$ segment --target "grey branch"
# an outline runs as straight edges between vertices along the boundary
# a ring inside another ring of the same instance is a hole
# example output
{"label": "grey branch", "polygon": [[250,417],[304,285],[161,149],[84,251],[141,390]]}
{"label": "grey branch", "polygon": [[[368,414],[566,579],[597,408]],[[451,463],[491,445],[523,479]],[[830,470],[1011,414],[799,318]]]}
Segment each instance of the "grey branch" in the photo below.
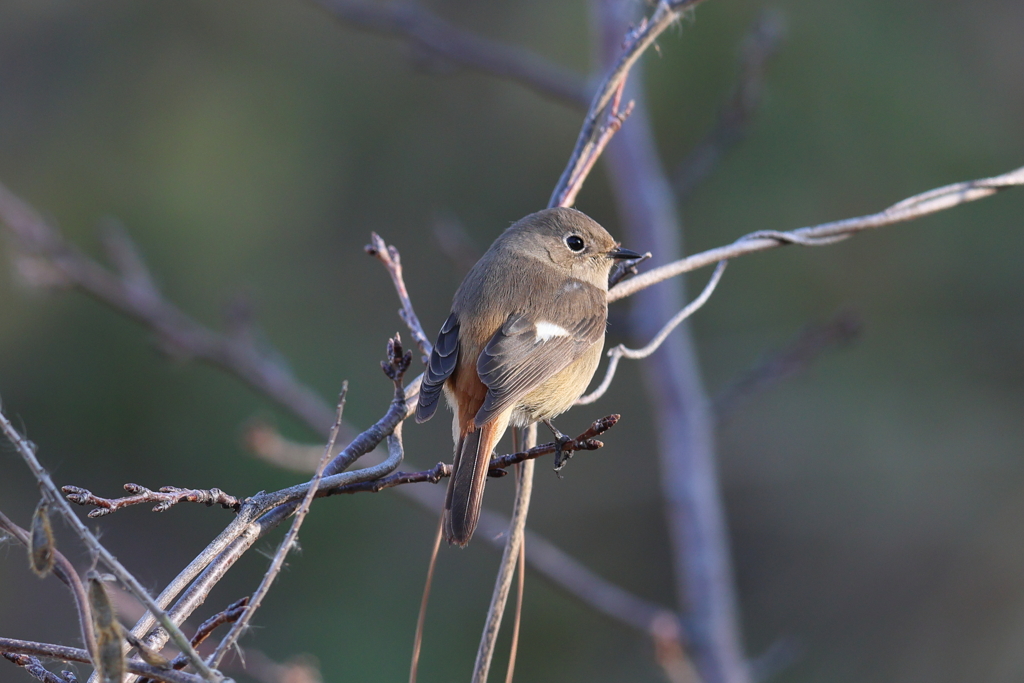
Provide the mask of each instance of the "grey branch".
{"label": "grey branch", "polygon": [[432,349],[432,345],[425,333],[413,308],[409,294],[404,281],[400,255],[397,248],[387,244],[375,231],[371,236],[371,244],[364,247],[366,253],[377,258],[384,265],[390,276],[401,303],[402,307],[399,311],[399,316],[409,329],[422,355],[423,364],[427,364]]}
{"label": "grey branch", "polygon": [[[279,573],[283,569],[285,558],[297,543],[299,530],[310,508],[313,499],[321,482],[325,470],[332,457],[336,440],[341,427],[348,386],[347,380],[343,386],[338,402],[336,415],[326,447],[306,493],[295,513],[292,525],[279,546],[260,584],[249,601],[243,613],[234,623],[209,659],[211,666],[217,667],[247,627]],[[402,454],[400,422],[388,438],[389,445],[393,448],[397,446],[399,462]],[[400,375],[396,384],[398,393],[402,391]],[[402,355],[399,347],[398,355]]]}
{"label": "grey branch", "polygon": [[722,261],[791,244],[806,246],[823,246],[849,237],[859,232],[911,220],[990,196],[1009,188],[1024,185],[1024,166],[999,176],[956,183],[931,190],[903,200],[878,213],[835,221],[785,232],[754,232],[740,238],[732,244],[701,252],[643,273],[617,285],[609,291],[608,302],[614,302],[665,280]]}
{"label": "grey branch", "polygon": [[[279,491],[248,498],[233,522],[193,560],[164,590],[158,598],[160,604],[169,604],[175,596],[185,590],[169,611],[170,617],[180,624],[196,609],[225,574],[255,542],[294,513],[300,500],[306,496],[310,488],[310,482]],[[401,460],[391,457],[383,463],[351,472],[344,471],[385,439],[409,415],[402,382],[411,361],[411,351],[405,353],[397,337],[388,344],[388,362],[383,365],[395,388],[394,396],[385,415],[374,425],[362,433],[328,463],[316,491],[319,496],[329,487],[381,478],[396,468]],[[143,637],[155,623],[151,615],[145,615],[131,630],[136,637]],[[161,647],[166,641],[167,634],[158,630],[145,637],[146,644],[151,647]]]}
{"label": "grey branch", "polygon": [[22,667],[30,676],[43,683],[68,683],[60,677],[44,668],[39,660],[29,655],[4,652],[3,657],[15,664]]}
{"label": "grey branch", "polygon": [[220,334],[196,322],[162,297],[145,270],[134,246],[123,231],[107,231],[107,245],[117,245],[111,249],[112,261],[124,268],[121,272],[111,272],[67,242],[59,232],[48,224],[27,204],[0,183],[0,219],[7,225],[12,247],[21,271],[29,274],[34,282],[54,286],[76,287],[97,300],[145,326],[155,334],[161,347],[172,354],[203,361],[229,372],[301,419],[315,431],[326,432],[333,419],[333,412],[311,389],[299,383],[275,355],[261,351],[246,337],[235,338]]}
{"label": "grey branch", "polygon": [[[706,683],[742,683],[748,680],[734,590],[726,524],[715,471],[714,434],[693,341],[684,322],[684,329],[667,337],[660,349],[640,366],[650,406],[660,472],[659,477],[677,597],[687,620],[688,647]],[[661,263],[681,254],[683,233],[670,183],[663,172],[645,105],[642,70],[630,83],[638,111],[608,149],[607,169],[623,232],[632,248],[652,252]],[[641,293],[631,304],[630,319],[638,335],[652,335],[684,306],[682,281]],[[618,57],[617,37],[634,14],[632,4],[621,0],[597,0],[592,3],[595,26],[600,26],[605,64]],[[652,628],[657,652],[667,675],[679,673],[683,649],[675,645],[679,630],[670,619],[660,619]]]}
{"label": "grey branch", "polygon": [[[477,654],[471,679],[473,683],[486,683],[506,603],[524,539],[526,523],[531,498],[534,469],[534,462],[528,459],[517,472],[517,488],[503,552]],[[524,435],[524,445],[527,450],[535,446],[537,437],[537,427],[534,423],[522,431]]]}
{"label": "grey branch", "polygon": [[426,54],[458,65],[522,84],[540,93],[575,107],[584,108],[589,101],[589,88],[584,78],[568,69],[551,63],[523,49],[500,44],[456,27],[414,4],[398,2],[368,2],[357,0],[313,0],[320,6],[344,23],[366,30],[403,39]]}
{"label": "grey branch", "polygon": [[4,414],[0,411],[0,428],[28,466],[48,501],[62,516],[93,555],[101,561],[134,596],[144,604],[169,633],[175,644],[206,681],[216,683],[223,678],[220,674],[209,668],[194,650],[186,637],[132,574],[105,548],[75,514],[35,455],[35,447],[16,430]]}
{"label": "grey branch", "polygon": [[77,486],[65,485],[61,489],[71,503],[86,506],[96,506],[87,515],[91,518],[98,518],[126,507],[142,504],[155,503],[152,511],[163,512],[182,502],[199,503],[209,506],[216,504],[226,509],[238,510],[242,507],[243,501],[216,488],[207,490],[199,489],[190,489],[166,486],[154,491],[135,483],[126,483],[123,488],[132,495],[115,499],[109,499],[96,496],[91,491]]}
{"label": "grey branch", "polygon": [[[91,663],[89,654],[86,650],[51,644],[0,637],[0,652],[18,653],[69,662]],[[138,659],[127,659],[126,664],[127,670],[132,673],[168,683],[203,683],[204,679],[200,676],[170,669],[159,668],[148,664]]]}
{"label": "grey branch", "polygon": [[632,104],[627,105],[626,111],[619,112],[619,102],[631,68],[660,35],[688,9],[700,4],[704,0],[661,0],[649,18],[645,18],[637,28],[626,36],[621,55],[599,85],[588,110],[570,158],[549,200],[549,207],[571,205],[584,179],[610,138],[619,128],[632,109]]}
{"label": "grey branch", "polygon": [[[80,631],[83,641],[87,647],[92,648],[95,641],[89,603],[85,588],[77,571],[68,559],[59,550],[53,548],[54,566],[53,571],[57,578],[67,585],[72,592],[79,620]],[[29,544],[29,532],[16,524],[0,511],[0,530],[6,531],[13,538],[27,548]]]}
{"label": "grey branch", "polygon": [[745,138],[752,119],[761,101],[765,74],[768,63],[778,50],[785,33],[785,21],[778,10],[764,10],[758,16],[745,37],[741,50],[739,76],[728,99],[719,111],[713,128],[690,152],[679,165],[673,178],[679,202],[685,202],[699,183],[708,176],[727,151]]}
{"label": "grey branch", "polygon": [[577,400],[576,405],[586,405],[592,403],[601,398],[610,386],[616,372],[619,361],[623,357],[631,359],[643,359],[654,353],[661,345],[673,330],[705,304],[714,291],[727,265],[727,261],[721,261],[718,265],[699,296],[669,320],[647,345],[640,349],[630,349],[621,344],[606,352],[610,359],[605,376],[599,386],[591,393]]}

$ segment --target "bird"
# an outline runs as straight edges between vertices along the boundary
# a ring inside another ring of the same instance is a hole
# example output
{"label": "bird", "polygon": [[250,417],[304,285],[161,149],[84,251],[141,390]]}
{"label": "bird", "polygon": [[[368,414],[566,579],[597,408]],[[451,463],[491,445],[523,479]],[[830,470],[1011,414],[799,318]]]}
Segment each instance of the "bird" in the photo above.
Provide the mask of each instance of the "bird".
{"label": "bird", "polygon": [[610,271],[618,260],[641,258],[639,253],[621,247],[601,225],[577,209],[554,207],[530,214],[505,229],[467,274],[454,296],[451,312],[441,327],[423,375],[415,417],[420,424],[431,418],[439,405],[442,391],[453,414],[454,459],[445,499],[443,526],[447,543],[462,547],[468,544],[477,526],[492,451],[510,424],[518,429],[540,421],[548,425],[561,443],[566,439],[550,421],[571,407],[584,392],[600,361],[607,322],[607,295]]}

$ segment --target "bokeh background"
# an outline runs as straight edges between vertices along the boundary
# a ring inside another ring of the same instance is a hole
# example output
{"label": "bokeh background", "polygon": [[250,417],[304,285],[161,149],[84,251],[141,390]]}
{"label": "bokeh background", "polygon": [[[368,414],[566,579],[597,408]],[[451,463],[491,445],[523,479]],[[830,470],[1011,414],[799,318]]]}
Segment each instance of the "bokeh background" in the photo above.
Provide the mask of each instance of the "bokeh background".
{"label": "bokeh background", "polygon": [[[433,236],[437,221],[457,222],[481,250],[511,221],[544,205],[574,142],[581,114],[515,84],[428,64],[399,41],[354,31],[301,0],[135,2],[6,0],[0,3],[0,178],[93,255],[100,255],[97,226],[114,217],[135,237],[167,296],[204,323],[220,327],[225,304],[241,296],[253,303],[265,334],[299,376],[329,400],[350,380],[347,420],[364,427],[384,411],[390,388],[378,369],[387,336],[402,328],[389,279],[361,249],[373,229],[402,250],[408,284],[425,327],[437,330],[463,272]],[[773,676],[777,681],[1019,681],[1024,665],[1024,190],[1008,193],[821,250],[784,249],[739,260],[693,323],[709,394],[715,396],[806,327],[849,309],[863,322],[858,342],[820,355],[808,370],[739,401],[718,428],[718,451],[748,650],[754,656],[780,640],[796,644],[797,659]],[[900,0],[774,0],[788,25],[787,37],[766,75],[765,98],[746,138],[683,205],[688,252],[716,246],[754,229],[786,229],[874,211],[932,186],[1005,172],[1024,162],[1024,6],[1019,0],[942,1]],[[312,440],[307,431],[230,376],[160,356],[144,330],[82,295],[39,292],[19,285],[8,259],[0,267],[0,391],[7,413],[24,426],[58,480],[114,496],[123,482],[221,488],[240,496],[302,479],[253,458],[239,443],[244,423],[260,415],[297,440]],[[303,529],[302,543],[243,643],[281,662],[304,652],[318,658],[325,680],[403,681],[435,519],[393,493],[319,501]],[[561,482],[542,464],[530,524],[599,573],[652,601],[675,603],[654,456],[637,368],[626,365],[610,396],[559,421],[571,433],[608,411],[625,414],[603,451],[574,459]],[[646,61],[651,110],[664,165],[672,170],[707,130],[736,77],[738,44],[764,4],[755,0],[713,0],[664,38]],[[529,574],[518,673],[522,681],[661,681],[650,642]],[[463,680],[471,667],[498,554],[476,542],[466,552],[442,551],[420,672],[423,681]],[[588,71],[593,50],[586,2],[435,0],[425,5],[463,27],[534,51],[581,72]],[[134,508],[93,524],[146,586],[160,588],[229,521],[229,511],[183,506],[161,515]],[[4,636],[78,644],[70,602],[62,586],[30,575],[21,549],[7,544],[0,555],[0,625]],[[35,486],[11,448],[0,448],[0,507],[25,525],[36,501]],[[426,467],[450,455],[449,427],[440,419],[406,429],[409,462]],[[254,590],[267,561],[251,552],[213,594],[201,617]],[[577,204],[616,234],[617,216],[600,166]],[[491,483],[487,504],[505,508],[511,483]],[[6,662],[0,680],[30,680]]]}

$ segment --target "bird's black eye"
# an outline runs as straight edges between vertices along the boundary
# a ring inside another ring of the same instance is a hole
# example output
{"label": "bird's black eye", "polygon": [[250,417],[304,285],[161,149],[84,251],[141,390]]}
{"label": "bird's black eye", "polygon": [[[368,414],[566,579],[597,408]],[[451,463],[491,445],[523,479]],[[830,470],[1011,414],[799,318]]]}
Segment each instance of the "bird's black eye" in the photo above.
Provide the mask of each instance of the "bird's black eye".
{"label": "bird's black eye", "polygon": [[583,250],[585,245],[583,239],[577,235],[571,235],[566,238],[565,243],[572,251],[579,252]]}

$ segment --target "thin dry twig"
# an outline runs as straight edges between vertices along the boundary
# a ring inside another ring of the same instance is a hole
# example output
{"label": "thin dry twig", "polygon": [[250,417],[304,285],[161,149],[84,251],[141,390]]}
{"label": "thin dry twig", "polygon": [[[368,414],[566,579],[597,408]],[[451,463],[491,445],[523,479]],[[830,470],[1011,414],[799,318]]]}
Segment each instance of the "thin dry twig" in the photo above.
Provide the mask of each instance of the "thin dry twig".
{"label": "thin dry twig", "polygon": [[599,85],[589,108],[570,159],[552,193],[548,206],[570,206],[589,171],[611,137],[632,109],[631,102],[624,113],[618,110],[624,86],[633,65],[661,34],[687,10],[699,4],[704,0],[660,0],[650,17],[644,19],[639,26],[625,38],[622,54]]}
{"label": "thin dry twig", "polygon": [[[201,624],[191,639],[192,646],[198,648],[219,626],[235,622],[244,612],[250,598],[246,596],[233,603],[223,610],[209,618]],[[178,670],[183,669],[188,663],[187,658],[180,654],[169,663],[170,668]],[[139,683],[152,683],[152,681],[144,678],[139,680]]]}
{"label": "thin dry twig", "polygon": [[[305,519],[323,476],[324,470],[331,459],[334,447],[341,425],[349,383],[345,381],[338,401],[336,417],[323,455],[307,491],[295,513],[292,525],[279,546],[260,584],[249,601],[241,617],[237,619],[209,659],[211,665],[215,667],[219,665],[225,655],[236,642],[251,621],[255,612],[260,606],[270,587],[283,568],[286,556],[297,543],[299,531]],[[390,443],[393,439],[400,444],[400,423],[388,438]],[[396,384],[396,391],[402,391],[400,379]],[[397,355],[403,355],[399,346]]]}
{"label": "thin dry twig", "polygon": [[582,152],[579,160],[566,182],[564,190],[559,194],[553,194],[550,206],[570,207],[574,204],[578,193],[593,167],[611,139],[621,128],[626,119],[631,115],[635,105],[634,101],[629,101],[624,109],[620,109],[622,95],[626,82],[622,79],[615,92],[601,124],[595,127],[593,140],[587,143]]}
{"label": "thin dry twig", "polygon": [[[169,604],[175,596],[184,591],[168,613],[178,623],[184,621],[202,602],[229,569],[255,542],[290,516],[310,489],[310,482],[277,491],[247,498],[233,522],[193,560],[164,590],[158,599],[162,604]],[[396,388],[387,413],[377,423],[358,436],[326,465],[316,496],[323,496],[326,488],[376,479],[391,473],[401,462],[401,448],[391,448],[388,459],[379,464],[351,472],[344,471],[357,460],[380,444],[410,412],[402,385],[403,377],[411,362],[412,354],[403,350],[397,337],[388,344],[388,362],[381,364]],[[132,634],[142,638],[155,624],[148,614],[133,627]],[[159,629],[144,638],[148,646],[157,647],[166,642],[166,633]]]}
{"label": "thin dry twig", "polygon": [[525,536],[520,543],[516,569],[517,582],[516,601],[505,681],[505,683],[513,683],[518,650],[521,627],[525,589],[525,573],[526,541]]}
{"label": "thin dry twig", "polygon": [[444,516],[440,515],[438,521],[432,545],[427,574],[421,596],[421,600],[414,634],[414,638],[410,661],[409,683],[416,683],[418,676],[418,668],[424,633],[426,615],[442,537]]}
{"label": "thin dry twig", "polygon": [[[154,333],[161,349],[176,356],[199,360],[228,371],[302,420],[316,432],[325,432],[333,420],[333,412],[313,390],[298,382],[276,354],[256,348],[250,336],[228,337],[201,325],[161,296],[125,233],[120,233],[117,240],[128,244],[118,247],[112,260],[124,267],[127,251],[135,254],[135,264],[125,272],[112,272],[84,254],[66,241],[60,233],[45,221],[26,203],[0,183],[0,218],[8,228],[7,233],[22,270],[46,273],[35,279],[51,286],[76,287],[97,300],[145,326]],[[346,440],[350,432],[345,431],[342,441]]]}
{"label": "thin dry twig", "polygon": [[677,168],[673,179],[679,201],[684,203],[698,185],[709,175],[726,152],[744,139],[762,98],[765,72],[769,61],[775,56],[783,40],[786,28],[784,19],[778,10],[768,9],[759,13],[743,41],[741,50],[738,79],[728,99],[720,109],[714,126],[705,136],[686,156]]}
{"label": "thin dry twig", "polygon": [[669,320],[647,345],[640,349],[630,349],[620,344],[606,352],[610,359],[604,378],[597,388],[589,394],[578,399],[576,405],[585,405],[595,402],[604,395],[610,386],[621,358],[638,359],[646,358],[655,352],[674,329],[704,305],[713,293],[725,269],[727,262],[722,260],[718,265],[700,295]]}
{"label": "thin dry twig", "polygon": [[388,244],[374,231],[371,235],[371,244],[364,247],[366,253],[377,258],[384,265],[390,276],[401,303],[402,307],[399,311],[399,316],[411,332],[414,341],[420,349],[423,363],[427,364],[432,348],[432,344],[425,333],[413,308],[409,294],[404,282],[399,250],[395,247]]}
{"label": "thin dry twig", "polygon": [[20,666],[31,676],[43,683],[67,683],[67,681],[46,669],[39,660],[32,656],[23,654],[5,652],[1,655],[9,661]]}
{"label": "thin dry twig", "polygon": [[[534,460],[527,460],[517,472],[517,490],[513,505],[512,515],[508,528],[506,541],[476,658],[472,678],[473,683],[486,683],[504,611],[519,555],[521,546],[524,541],[526,522],[532,491]],[[536,422],[524,430],[524,445],[528,450],[536,444],[537,433]]]}
{"label": "thin dry twig", "polygon": [[713,400],[713,410],[719,423],[726,420],[740,401],[769,387],[804,371],[819,357],[829,349],[846,346],[855,340],[861,333],[863,322],[858,314],[851,310],[842,310],[825,323],[808,325],[793,339],[783,347],[767,354],[722,390]]}
{"label": "thin dry twig", "polygon": [[[95,640],[92,624],[91,612],[86,591],[79,574],[70,561],[57,549],[53,548],[54,567],[53,572],[57,578],[67,585],[72,592],[78,616],[81,636],[86,646],[91,648]],[[4,513],[0,511],[0,528],[24,546],[29,547],[29,532],[12,521]]]}
{"label": "thin dry twig", "polygon": [[70,502],[84,506],[96,506],[86,515],[91,518],[101,517],[126,507],[142,504],[154,503],[153,512],[165,512],[175,505],[183,502],[204,504],[208,506],[219,505],[226,509],[239,510],[244,501],[215,488],[209,490],[180,488],[170,486],[162,487],[156,492],[138,484],[126,483],[123,489],[133,495],[114,499],[102,498],[83,488],[70,485],[63,486],[61,490]]}
{"label": "thin dry twig", "polygon": [[[430,483],[435,484],[451,475],[451,464],[440,462],[431,469],[417,472],[396,472],[377,478],[351,483],[345,483],[329,488],[321,484],[316,490],[316,497],[324,497],[342,494],[375,493],[402,485],[417,483]],[[595,438],[607,431],[619,421],[621,414],[611,414],[594,421],[583,433],[562,445],[561,450],[567,457],[574,452],[598,450],[604,446],[603,442]],[[548,442],[524,451],[495,456],[491,459],[489,476],[496,477],[504,476],[508,467],[557,452],[559,445],[555,442]],[[102,504],[105,511],[112,512],[140,502],[153,502],[149,500],[138,501],[135,497],[116,499],[100,498],[78,487],[65,486],[65,492],[74,491],[67,497],[74,502],[84,505]],[[239,500],[239,509],[256,498]],[[180,502],[206,502],[202,500],[185,500]],[[89,496],[80,496],[78,492],[83,491]],[[276,496],[278,492],[263,495]],[[289,502],[290,498],[286,497],[285,502]]]}
{"label": "thin dry twig", "polygon": [[586,79],[568,69],[551,63],[521,48],[504,45],[473,34],[454,26],[414,4],[395,2],[379,3],[354,0],[313,0],[342,22],[359,28],[403,39],[424,53],[447,62],[522,84],[540,93],[575,107],[585,108],[590,100],[589,89]]}
{"label": "thin dry twig", "polygon": [[[249,601],[249,595],[239,600],[236,600],[201,624],[191,639],[191,644],[198,648],[206,639],[210,637],[217,628],[226,624],[234,624],[245,611]],[[184,655],[180,654],[171,659],[170,668],[180,670],[188,666],[188,660]],[[138,683],[154,683],[149,679],[139,679]],[[143,647],[146,645],[138,641]]]}
{"label": "thin dry twig", "polygon": [[922,193],[903,200],[878,213],[835,221],[785,232],[767,231],[753,232],[738,239],[732,244],[701,252],[640,274],[615,286],[608,293],[608,302],[617,301],[665,280],[718,262],[791,244],[806,246],[824,246],[847,238],[859,232],[911,220],[993,195],[1008,188],[1024,185],[1024,166],[999,176],[951,184]]}
{"label": "thin dry twig", "polygon": [[144,604],[167,631],[182,653],[186,655],[204,680],[215,683],[221,680],[222,676],[207,666],[191,646],[188,640],[177,626],[159,606],[139,582],[99,541],[75,514],[35,455],[35,447],[16,430],[4,414],[0,410],[0,427],[7,438],[15,447],[28,466],[50,504],[60,513],[93,555],[101,561],[134,596]]}
{"label": "thin dry twig", "polygon": [[[76,662],[91,664],[90,655],[86,650],[51,644],[0,637],[0,652],[25,654],[68,662]],[[169,683],[201,683],[205,680],[201,676],[171,669],[166,669],[153,666],[138,659],[127,659],[126,668],[130,673]]]}

